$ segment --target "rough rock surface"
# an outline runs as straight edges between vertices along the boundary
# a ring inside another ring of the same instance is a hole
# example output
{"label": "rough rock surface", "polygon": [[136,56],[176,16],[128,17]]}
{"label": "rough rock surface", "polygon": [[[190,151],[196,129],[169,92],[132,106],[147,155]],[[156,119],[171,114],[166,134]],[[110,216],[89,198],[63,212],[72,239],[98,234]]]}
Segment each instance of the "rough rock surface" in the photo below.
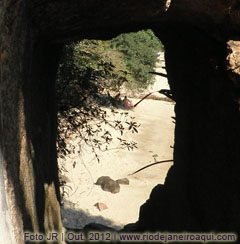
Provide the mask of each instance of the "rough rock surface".
{"label": "rough rock surface", "polygon": [[107,191],[113,193],[119,193],[120,191],[120,186],[118,182],[112,179],[108,176],[101,176],[101,178],[100,176],[95,184],[98,185],[100,185],[102,189],[102,190]]}
{"label": "rough rock surface", "polygon": [[128,178],[124,178],[116,180],[117,183],[120,184],[125,185],[129,185],[129,181]]}
{"label": "rough rock surface", "polygon": [[109,208],[107,206],[106,204],[101,202],[97,202],[94,206],[96,206],[97,207],[99,211],[102,211]]}
{"label": "rough rock surface", "polygon": [[[152,28],[165,45],[166,53],[166,66],[170,85],[176,104],[176,124],[174,154],[174,165],[168,175],[165,185],[155,189],[149,200],[141,209],[139,220],[139,230],[184,230],[238,232],[240,228],[240,194],[239,189],[240,153],[239,68],[240,5],[238,0],[180,0],[148,0],[113,0],[54,1],[42,0],[23,1],[19,0],[0,1],[0,163],[0,180],[4,183],[1,189],[1,223],[4,233],[0,238],[9,237],[0,241],[2,243],[24,243],[23,230],[49,232],[45,225],[53,216],[53,223],[58,221],[58,214],[50,211],[59,208],[48,208],[50,212],[46,214],[46,203],[54,205],[59,197],[55,142],[56,138],[56,117],[54,95],[54,84],[57,61],[62,43],[83,38],[110,38],[120,33],[147,28]],[[57,230],[61,223],[56,223]]]}

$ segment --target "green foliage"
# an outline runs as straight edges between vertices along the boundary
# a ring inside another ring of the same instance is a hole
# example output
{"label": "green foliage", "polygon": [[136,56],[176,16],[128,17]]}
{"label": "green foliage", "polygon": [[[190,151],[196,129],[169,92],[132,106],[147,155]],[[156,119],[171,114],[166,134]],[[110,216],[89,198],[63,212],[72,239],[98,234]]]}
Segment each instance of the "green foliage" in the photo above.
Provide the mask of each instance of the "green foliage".
{"label": "green foliage", "polygon": [[121,85],[126,81],[126,77],[125,73],[120,71],[118,72],[115,71],[115,67],[112,63],[110,58],[105,55],[106,42],[101,41],[83,40],[83,41],[65,46],[64,51],[63,49],[62,59],[60,63],[58,72],[57,85],[58,93],[61,92],[64,96],[64,90],[70,86],[77,86],[86,92],[87,91],[93,94],[101,93],[107,90],[118,90]]}
{"label": "green foliage", "polygon": [[[137,132],[138,125],[133,118],[129,118],[128,113],[122,113],[113,109],[114,106],[118,106],[119,102],[109,95],[111,91],[118,91],[124,84],[128,87],[132,89],[146,88],[152,81],[153,76],[149,72],[154,70],[155,64],[157,60],[157,53],[163,49],[162,45],[151,30],[145,30],[134,33],[123,34],[109,41],[85,40],[65,46],[62,53],[57,76],[56,89],[58,112],[58,130],[57,147],[59,157],[64,157],[75,150],[73,145],[67,144],[66,139],[71,138],[74,133],[81,139],[79,152],[82,151],[85,145],[90,146],[97,159],[98,159],[98,151],[110,150],[114,138],[108,130],[113,127],[119,134],[117,139],[121,147],[130,150],[136,147],[136,143],[132,141],[127,141],[122,138],[125,132],[130,131],[134,133]],[[101,105],[113,107],[110,113],[115,116],[113,120],[109,120],[109,116]]]}
{"label": "green foliage", "polygon": [[131,74],[129,78],[128,87],[131,88],[146,88],[152,81],[153,75],[148,72],[153,71],[157,60],[157,53],[163,50],[163,46],[159,40],[154,34],[151,30],[145,30],[134,33],[122,34],[115,38],[109,41],[110,48],[114,49],[122,53],[123,58],[127,69]]}
{"label": "green foliage", "polygon": [[86,40],[66,46],[63,55],[65,57],[64,66],[64,71],[60,65],[61,83],[57,86],[65,87],[67,82],[78,82],[81,87],[87,89],[104,90],[111,90],[118,91],[122,85],[134,90],[141,88],[146,88],[153,80],[153,75],[148,72],[153,72],[157,61],[157,53],[163,50],[163,46],[161,43],[151,30],[145,30],[134,33],[122,34],[115,38],[108,41]]}
{"label": "green foliage", "polygon": [[[113,65],[109,60],[101,55],[105,48],[101,41],[91,41],[85,40],[76,44],[71,44],[64,47],[57,74],[56,91],[58,115],[58,128],[57,143],[58,157],[63,158],[72,153],[82,153],[85,147],[90,147],[97,160],[99,161],[98,153],[104,151],[117,147],[124,149],[133,150],[136,146],[135,141],[126,141],[121,137],[127,132],[137,133],[138,124],[134,120],[134,118],[128,116],[128,112],[119,112],[114,109],[114,105],[119,104],[108,93],[110,89],[117,86],[125,80],[121,75],[115,74]],[[114,139],[110,131],[112,127],[118,136],[118,145],[113,145]],[[79,141],[77,150],[74,142],[76,136]],[[107,107],[111,107],[111,111],[104,108],[100,105]],[[110,120],[108,115],[112,115]]]}

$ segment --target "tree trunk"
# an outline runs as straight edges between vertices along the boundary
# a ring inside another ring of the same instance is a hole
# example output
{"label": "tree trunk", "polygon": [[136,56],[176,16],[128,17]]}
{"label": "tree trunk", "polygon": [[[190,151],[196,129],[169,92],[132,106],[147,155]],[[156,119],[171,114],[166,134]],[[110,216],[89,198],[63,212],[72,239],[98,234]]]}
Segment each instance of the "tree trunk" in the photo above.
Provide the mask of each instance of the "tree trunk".
{"label": "tree trunk", "polygon": [[205,231],[238,232],[240,225],[240,212],[238,207],[240,203],[239,185],[240,159],[239,149],[240,145],[240,116],[238,103],[236,97],[237,88],[229,78],[226,68],[227,43],[218,41],[191,27],[174,25],[167,28],[161,28],[158,32],[165,45],[166,67],[170,85],[176,104],[175,110],[176,114],[176,120],[174,154],[174,165],[168,173],[164,186],[159,186],[154,189],[149,200],[141,208],[139,220],[139,229],[146,230],[182,231],[183,230],[203,232]]}

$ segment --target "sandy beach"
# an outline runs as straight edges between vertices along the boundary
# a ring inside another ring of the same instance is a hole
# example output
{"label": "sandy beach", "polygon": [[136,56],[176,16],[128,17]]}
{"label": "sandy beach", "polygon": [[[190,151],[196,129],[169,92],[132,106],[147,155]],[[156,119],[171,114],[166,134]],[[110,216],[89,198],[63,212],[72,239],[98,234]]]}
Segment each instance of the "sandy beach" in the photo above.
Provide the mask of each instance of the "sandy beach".
{"label": "sandy beach", "polygon": [[[94,155],[88,150],[84,151],[81,155],[82,156],[71,154],[64,163],[67,172],[64,174],[68,180],[66,188],[67,193],[64,202],[64,207],[62,211],[63,222],[66,227],[73,228],[82,228],[87,224],[92,222],[99,223],[118,229],[129,223],[136,222],[138,218],[139,210],[140,206],[148,199],[153,187],[158,184],[163,184],[168,170],[172,163],[165,163],[152,166],[142,171],[131,176],[127,176],[144,166],[157,161],[173,159],[173,149],[172,149],[174,137],[174,123],[170,116],[174,116],[174,103],[166,102],[155,100],[145,100],[133,110],[129,111],[130,115],[135,117],[137,122],[141,124],[138,134],[127,134],[138,143],[138,148],[132,151],[116,149],[104,152],[100,155],[100,163],[98,163]],[[115,194],[102,190],[100,186],[94,184],[100,176],[109,176],[115,180],[126,177],[130,180],[130,185],[121,185],[120,192]],[[99,202],[106,204],[107,209],[100,211],[94,205]],[[75,169],[73,166],[75,161]],[[132,102],[137,102],[137,99]]]}
{"label": "sandy beach", "polygon": [[[135,121],[140,125],[138,134],[127,133],[124,138],[136,141],[138,148],[131,151],[119,149],[114,149],[104,152],[98,153],[100,161],[99,163],[90,148],[86,147],[82,150],[81,154],[71,154],[64,160],[59,160],[59,166],[64,165],[65,169],[64,176],[67,182],[64,188],[66,192],[62,209],[62,217],[64,226],[69,228],[80,229],[89,223],[99,223],[117,229],[121,229],[125,224],[136,222],[138,218],[140,206],[148,199],[152,189],[158,184],[164,184],[166,175],[172,163],[163,163],[151,166],[133,175],[128,175],[147,165],[159,161],[173,159],[174,127],[172,116],[174,116],[174,103],[163,101],[146,99],[139,104],[136,108],[128,111],[130,117],[135,117]],[[100,176],[108,176],[115,180],[122,178],[128,178],[130,185],[120,185],[120,192],[115,194],[102,190],[100,186],[94,184]],[[160,76],[156,76],[156,82],[147,90],[150,92],[168,88],[167,79]],[[101,211],[94,205],[97,203],[103,203],[106,209]],[[77,149],[79,141],[76,138],[73,142]],[[118,135],[112,128],[111,131],[116,138]],[[166,72],[158,67],[156,72]],[[140,99],[132,99],[134,105]],[[106,109],[111,119],[110,109]],[[160,97],[164,95],[155,93]]]}

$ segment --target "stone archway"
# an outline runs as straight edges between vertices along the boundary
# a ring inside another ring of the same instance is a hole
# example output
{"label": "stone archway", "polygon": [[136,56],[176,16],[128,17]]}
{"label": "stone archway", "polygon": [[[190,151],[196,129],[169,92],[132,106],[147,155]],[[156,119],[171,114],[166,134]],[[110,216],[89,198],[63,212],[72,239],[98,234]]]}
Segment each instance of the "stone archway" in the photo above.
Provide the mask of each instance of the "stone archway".
{"label": "stone archway", "polygon": [[2,216],[1,223],[6,243],[23,243],[24,231],[37,232],[47,232],[53,229],[61,231],[61,225],[59,209],[52,206],[58,206],[58,183],[55,144],[56,122],[54,95],[54,79],[58,55],[62,43],[83,38],[94,38],[107,39],[119,33],[141,29],[147,27],[153,28],[166,47],[166,64],[171,88],[176,101],[176,125],[174,153],[175,165],[169,173],[165,186],[159,186],[154,189],[149,200],[141,209],[139,221],[135,227],[136,231],[150,230],[229,231],[237,231],[240,224],[238,207],[240,200],[238,188],[239,184],[240,141],[239,110],[239,80],[238,43],[240,16],[238,1],[234,0],[222,1],[207,1],[203,4],[200,0],[166,1],[107,1],[103,3],[97,0],[85,1],[31,1],[12,0],[1,3],[0,8],[0,94],[0,152],[1,168],[0,172]]}

